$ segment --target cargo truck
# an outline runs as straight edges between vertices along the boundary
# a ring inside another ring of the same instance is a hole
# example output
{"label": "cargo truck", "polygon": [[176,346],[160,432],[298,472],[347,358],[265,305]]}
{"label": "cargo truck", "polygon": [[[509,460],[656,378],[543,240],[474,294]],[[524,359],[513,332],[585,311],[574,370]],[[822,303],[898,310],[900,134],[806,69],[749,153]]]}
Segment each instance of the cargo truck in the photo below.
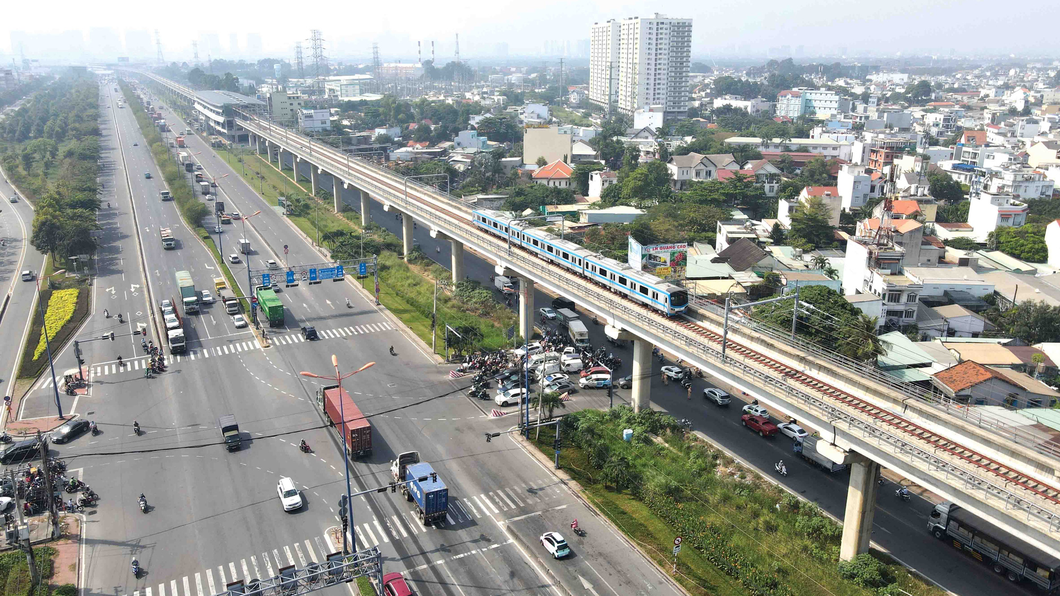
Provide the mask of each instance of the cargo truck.
{"label": "cargo truck", "polygon": [[210,186],[209,182],[203,181],[199,181],[199,185],[202,196],[210,196]]}
{"label": "cargo truck", "polygon": [[220,416],[218,422],[226,449],[230,452],[241,449],[241,441],[240,432],[235,417],[231,415]]}
{"label": "cargo truck", "polygon": [[827,471],[832,473],[846,469],[847,465],[837,463],[817,451],[817,444],[820,438],[812,435],[808,435],[800,439],[796,439],[793,446],[794,452],[811,463]]}
{"label": "cargo truck", "polygon": [[239,245],[240,252],[244,254],[250,254],[251,250],[250,242],[246,238],[242,238],[238,241]]}
{"label": "cargo truck", "polygon": [[557,322],[562,326],[567,326],[570,321],[579,319],[579,315],[571,309],[563,308],[555,309]]}
{"label": "cargo truck", "polygon": [[186,146],[184,137],[182,136],[177,136],[175,140],[178,148],[183,148]]}
{"label": "cargo truck", "polygon": [[282,303],[271,288],[262,286],[257,289],[256,294],[258,305],[262,312],[269,322],[270,328],[284,325],[284,315]]}
{"label": "cargo truck", "polygon": [[494,279],[495,287],[503,293],[506,294],[515,294],[515,289],[510,279],[505,276],[496,276]]}
{"label": "cargo truck", "polygon": [[[176,320],[176,326],[172,328],[167,324],[166,334],[170,353],[182,353],[186,352],[186,340],[183,328],[183,322],[177,309],[173,307],[172,315]],[[161,318],[166,322],[166,309],[159,306]],[[171,300],[170,304],[175,304]]]}
{"label": "cargo truck", "polygon": [[405,476],[402,490],[407,500],[415,502],[417,506],[420,521],[425,525],[430,524],[438,520],[444,520],[447,514],[448,504],[448,489],[429,463],[422,462],[405,466]]}
{"label": "cargo truck", "polygon": [[185,315],[199,312],[199,299],[194,286],[190,273],[186,271],[178,271],[176,274],[176,280],[181,296],[181,303],[183,307],[183,311]]}
{"label": "cargo truck", "polygon": [[175,240],[173,236],[172,232],[170,228],[160,228],[160,232],[161,242],[164,249],[175,249]]}
{"label": "cargo truck", "polygon": [[185,163],[184,162],[184,166],[185,172],[189,173],[194,172],[194,166],[193,162],[189,161]]}
{"label": "cargo truck", "polygon": [[317,392],[317,402],[329,419],[332,425],[339,429],[345,447],[349,456],[354,457],[366,456],[372,453],[372,426],[352,400],[346,390],[336,385],[321,387]]}
{"label": "cargo truck", "polygon": [[227,284],[224,277],[214,277],[213,280],[216,293],[219,295],[227,288]]}
{"label": "cargo truck", "polygon": [[567,323],[569,335],[575,346],[579,348],[588,348],[591,346],[587,329],[583,322],[575,318]]}
{"label": "cargo truck", "polygon": [[172,200],[172,196],[168,190],[161,190],[160,193],[161,200],[164,201]]}

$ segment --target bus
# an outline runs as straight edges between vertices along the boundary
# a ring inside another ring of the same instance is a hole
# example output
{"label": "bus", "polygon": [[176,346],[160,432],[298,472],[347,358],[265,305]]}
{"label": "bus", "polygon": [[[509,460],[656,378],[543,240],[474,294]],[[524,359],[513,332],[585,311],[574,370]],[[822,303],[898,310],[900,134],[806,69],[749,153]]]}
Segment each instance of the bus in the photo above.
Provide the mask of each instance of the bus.
{"label": "bus", "polygon": [[1029,581],[1045,592],[1052,593],[1060,586],[1060,560],[1049,554],[972,515],[958,506],[948,501],[939,504],[931,511],[927,525],[930,532],[938,539],[951,539],[953,547],[967,552],[974,558],[987,564],[998,574],[1004,574],[1011,582]]}

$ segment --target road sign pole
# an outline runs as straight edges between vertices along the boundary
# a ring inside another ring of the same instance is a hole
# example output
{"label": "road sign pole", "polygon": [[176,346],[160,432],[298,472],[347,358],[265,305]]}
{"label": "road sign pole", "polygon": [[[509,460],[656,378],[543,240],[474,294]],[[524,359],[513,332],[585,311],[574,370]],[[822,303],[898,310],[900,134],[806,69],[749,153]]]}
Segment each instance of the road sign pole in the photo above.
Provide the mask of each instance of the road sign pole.
{"label": "road sign pole", "polygon": [[378,268],[378,255],[374,255],[373,258],[374,278],[375,286],[375,303],[377,306],[380,304],[379,297],[380,287],[379,283]]}

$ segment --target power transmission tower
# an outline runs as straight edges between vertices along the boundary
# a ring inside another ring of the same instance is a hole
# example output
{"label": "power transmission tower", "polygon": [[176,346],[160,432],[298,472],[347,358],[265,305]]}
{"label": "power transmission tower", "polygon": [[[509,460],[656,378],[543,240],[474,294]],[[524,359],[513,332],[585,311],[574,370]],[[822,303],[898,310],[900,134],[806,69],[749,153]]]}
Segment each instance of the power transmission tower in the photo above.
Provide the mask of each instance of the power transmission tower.
{"label": "power transmission tower", "polygon": [[454,82],[456,85],[457,89],[461,89],[462,73],[459,48],[459,35],[457,32],[455,42],[455,55]]}
{"label": "power transmission tower", "polygon": [[318,77],[326,76],[328,73],[327,59],[324,53],[324,42],[321,31],[313,29],[311,33],[310,41],[315,69],[315,75]]}
{"label": "power transmission tower", "polygon": [[564,59],[560,57],[559,65],[560,69],[560,73],[559,80],[561,89],[561,93],[565,93],[566,87],[564,81]]}
{"label": "power transmission tower", "polygon": [[379,53],[378,43],[373,41],[373,56],[372,61],[373,75],[378,81],[381,75],[381,63]]}
{"label": "power transmission tower", "polygon": [[155,33],[155,37],[157,52],[157,61],[159,65],[164,65],[164,60],[160,38],[158,30],[156,28]]}
{"label": "power transmission tower", "polygon": [[304,79],[304,66],[302,46],[301,42],[295,42],[295,59],[297,72],[300,79]]}
{"label": "power transmission tower", "polygon": [[198,67],[199,64],[199,59],[197,45],[197,41],[192,41],[193,53],[193,64]]}

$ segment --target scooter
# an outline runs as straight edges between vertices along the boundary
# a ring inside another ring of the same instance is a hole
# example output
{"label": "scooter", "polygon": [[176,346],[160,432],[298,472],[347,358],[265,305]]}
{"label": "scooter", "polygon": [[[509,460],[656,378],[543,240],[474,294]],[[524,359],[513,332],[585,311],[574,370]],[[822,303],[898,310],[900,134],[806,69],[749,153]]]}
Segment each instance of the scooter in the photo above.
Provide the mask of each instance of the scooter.
{"label": "scooter", "polygon": [[91,433],[94,437],[95,436],[99,435],[101,431],[98,429],[97,425],[93,422],[91,425]]}
{"label": "scooter", "polygon": [[304,453],[312,453],[312,449],[311,448],[306,442],[302,441],[299,446],[300,450]]}
{"label": "scooter", "polygon": [[148,510],[148,504],[146,498],[140,498],[139,501],[139,505],[142,512],[142,513],[146,514]]}
{"label": "scooter", "polygon": [[140,567],[139,563],[136,559],[132,559],[132,571],[134,578],[138,579],[140,572]]}
{"label": "scooter", "polygon": [[585,537],[586,533],[581,527],[572,527],[572,532],[576,535],[580,537]]}
{"label": "scooter", "polygon": [[133,428],[135,436],[139,436],[141,434],[141,430],[140,426],[138,422],[134,422]]}
{"label": "scooter", "polygon": [[0,443],[8,443],[12,442],[12,438],[8,433],[4,432],[0,435]]}
{"label": "scooter", "polygon": [[117,316],[119,324],[122,324],[123,322],[123,315],[120,313],[119,312]]}
{"label": "scooter", "polygon": [[777,472],[782,476],[788,476],[786,466],[780,463],[776,463],[774,467]]}
{"label": "scooter", "polygon": [[911,496],[910,492],[905,488],[903,487],[895,491],[895,496],[899,498],[904,501],[909,501]]}

